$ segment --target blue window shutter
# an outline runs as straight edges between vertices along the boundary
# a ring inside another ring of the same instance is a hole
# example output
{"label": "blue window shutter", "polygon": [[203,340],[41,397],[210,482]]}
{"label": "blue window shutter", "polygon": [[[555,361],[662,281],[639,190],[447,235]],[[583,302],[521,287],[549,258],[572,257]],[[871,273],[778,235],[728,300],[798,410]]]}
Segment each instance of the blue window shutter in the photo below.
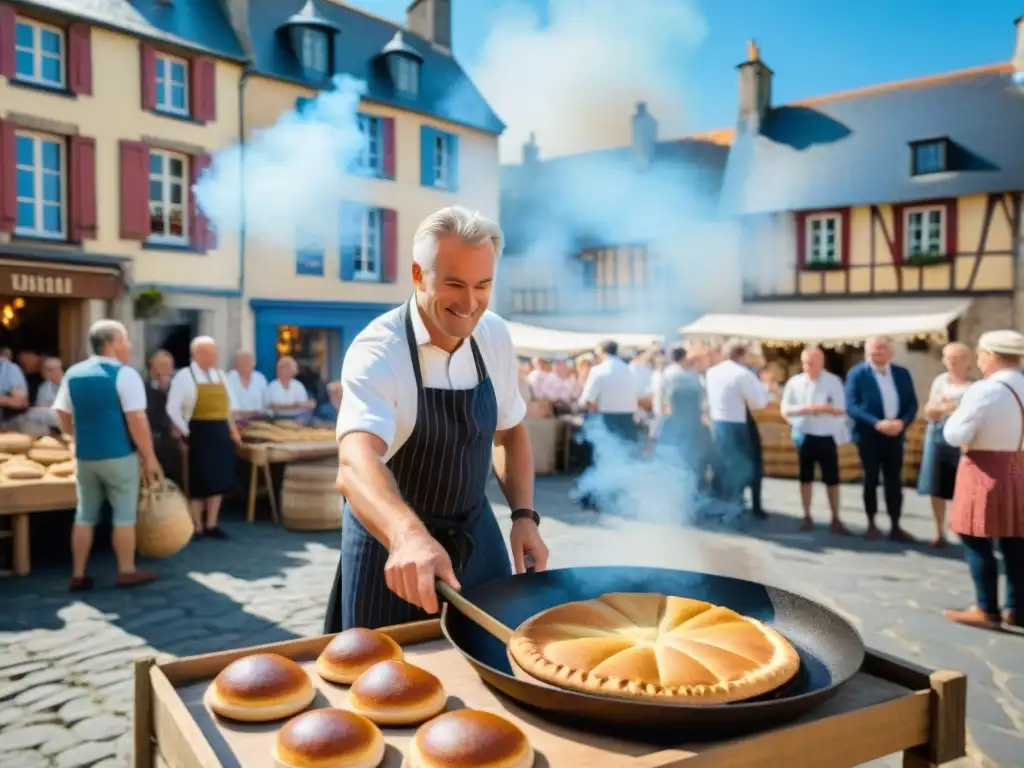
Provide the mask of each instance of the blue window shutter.
{"label": "blue window shutter", "polygon": [[434,187],[434,162],[433,158],[434,144],[434,139],[436,135],[436,131],[428,126],[424,125],[421,128],[421,186]]}
{"label": "blue window shutter", "polygon": [[340,280],[345,281],[350,281],[354,279],[355,269],[355,254],[356,246],[361,238],[361,221],[363,209],[359,204],[345,202],[341,204],[339,233],[340,255]]}
{"label": "blue window shutter", "polygon": [[452,134],[447,134],[447,151],[448,177],[446,180],[446,188],[451,192],[457,192],[459,188],[459,136]]}

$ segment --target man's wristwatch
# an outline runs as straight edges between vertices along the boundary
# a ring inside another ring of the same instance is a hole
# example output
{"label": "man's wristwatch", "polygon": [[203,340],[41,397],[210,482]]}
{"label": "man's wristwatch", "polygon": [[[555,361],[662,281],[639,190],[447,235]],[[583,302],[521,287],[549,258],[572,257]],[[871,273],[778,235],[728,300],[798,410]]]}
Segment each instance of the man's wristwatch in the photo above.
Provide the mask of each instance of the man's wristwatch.
{"label": "man's wristwatch", "polygon": [[512,511],[511,516],[512,521],[514,522],[520,519],[531,519],[538,526],[540,522],[540,515],[534,510],[526,508],[521,508]]}

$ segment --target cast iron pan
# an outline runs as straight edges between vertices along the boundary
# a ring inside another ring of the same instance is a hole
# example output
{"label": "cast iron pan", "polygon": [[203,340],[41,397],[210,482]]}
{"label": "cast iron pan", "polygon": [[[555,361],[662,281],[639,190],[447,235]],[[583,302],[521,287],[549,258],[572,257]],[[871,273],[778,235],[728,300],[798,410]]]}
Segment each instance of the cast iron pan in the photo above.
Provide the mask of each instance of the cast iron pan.
{"label": "cast iron pan", "polygon": [[523,574],[465,591],[464,597],[512,629],[541,611],[568,602],[592,599],[609,592],[654,592],[698,599],[726,607],[775,627],[798,650],[802,668],[792,682],[765,696],[733,704],[697,706],[617,699],[552,687],[539,681],[514,676],[505,645],[446,603],[440,620],[444,634],[467,659],[485,682],[518,702],[572,726],[594,730],[615,726],[620,734],[624,728],[641,738],[667,737],[676,741],[724,738],[776,726],[790,720],[823,703],[860,670],[866,653],[862,640],[854,628],[836,613],[806,598],[784,590],[736,578],[667,569],[616,566],[560,569]]}

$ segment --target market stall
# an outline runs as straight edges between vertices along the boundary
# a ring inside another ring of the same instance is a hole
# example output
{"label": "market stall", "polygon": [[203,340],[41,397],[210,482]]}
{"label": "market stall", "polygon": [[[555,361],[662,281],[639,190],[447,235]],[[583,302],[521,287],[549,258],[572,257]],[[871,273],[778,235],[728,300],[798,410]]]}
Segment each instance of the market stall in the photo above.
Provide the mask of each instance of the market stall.
{"label": "market stall", "polygon": [[70,440],[47,436],[38,437],[14,432],[0,433],[0,519],[9,522],[9,530],[0,532],[0,539],[11,541],[13,574],[20,576],[28,575],[31,570],[29,524],[29,515],[73,508],[76,503],[74,445]]}
{"label": "market stall", "polygon": [[513,344],[518,355],[526,357],[572,356],[594,351],[601,342],[611,340],[617,342],[623,351],[638,351],[663,342],[663,337],[658,334],[623,333],[612,331],[605,333],[571,331],[533,326],[509,321],[508,326]]}

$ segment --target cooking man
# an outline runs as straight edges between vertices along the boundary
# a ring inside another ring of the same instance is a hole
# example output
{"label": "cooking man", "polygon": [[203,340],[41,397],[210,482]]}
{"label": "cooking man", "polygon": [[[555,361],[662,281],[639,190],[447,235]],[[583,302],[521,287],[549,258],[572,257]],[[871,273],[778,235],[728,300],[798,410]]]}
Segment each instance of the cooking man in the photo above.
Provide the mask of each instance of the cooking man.
{"label": "cooking man", "polygon": [[228,536],[218,524],[223,495],[235,490],[235,451],[241,440],[231,414],[238,409],[227,383],[227,376],[217,369],[218,349],[216,341],[208,336],[199,336],[191,342],[192,361],[189,366],[177,372],[172,379],[168,394],[167,413],[180,439],[187,447],[187,483],[196,537],[208,536],[215,539],[224,539]]}
{"label": "cooking man", "polygon": [[237,352],[235,358],[235,367],[228,375],[228,384],[234,400],[238,407],[237,418],[251,418],[267,414],[267,394],[268,384],[265,376],[260,372],[255,370],[253,353],[243,350]]}
{"label": "cooking man", "polygon": [[357,626],[373,628],[420,619],[439,610],[433,581],[438,577],[459,590],[511,575],[509,555],[485,493],[492,459],[497,479],[512,510],[511,550],[516,572],[522,573],[531,557],[537,569],[544,569],[549,555],[538,531],[538,516],[534,509],[534,469],[529,437],[523,421],[526,409],[517,385],[517,361],[506,322],[486,310],[504,238],[497,224],[458,206],[435,212],[421,223],[414,238],[412,276],[415,292],[411,300],[375,320],[355,338],[345,357],[342,374],[343,394],[337,428],[339,443],[339,488],[347,498],[338,575],[327,613],[326,632]]}
{"label": "cooking man", "polygon": [[[945,616],[954,622],[988,628],[996,628],[1001,620],[1009,625],[1024,626],[1024,446],[1024,375],[1019,371],[1024,358],[1024,336],[1012,330],[985,332],[978,342],[977,364],[985,379],[969,386],[942,429],[946,442],[965,450],[958,469],[949,525],[960,537],[975,589],[977,602],[971,609],[946,611]],[[1006,590],[1001,617],[998,591],[999,567],[994,554],[995,541],[1001,550],[1006,581]]]}
{"label": "cooking man", "polygon": [[136,537],[135,533],[140,487],[140,468],[149,482],[159,480],[160,472],[146,416],[146,391],[140,374],[128,365],[131,355],[131,346],[125,326],[113,320],[100,320],[90,327],[88,337],[93,356],[69,369],[59,389],[53,405],[65,434],[75,435],[77,464],[76,479],[77,505],[72,536],[73,575],[68,589],[74,592],[90,589],[94,583],[86,573],[96,525],[99,521],[104,501],[108,501],[112,511],[112,543],[117,561],[116,587],[128,588],[151,582],[157,578],[155,573],[137,570],[135,566]]}

